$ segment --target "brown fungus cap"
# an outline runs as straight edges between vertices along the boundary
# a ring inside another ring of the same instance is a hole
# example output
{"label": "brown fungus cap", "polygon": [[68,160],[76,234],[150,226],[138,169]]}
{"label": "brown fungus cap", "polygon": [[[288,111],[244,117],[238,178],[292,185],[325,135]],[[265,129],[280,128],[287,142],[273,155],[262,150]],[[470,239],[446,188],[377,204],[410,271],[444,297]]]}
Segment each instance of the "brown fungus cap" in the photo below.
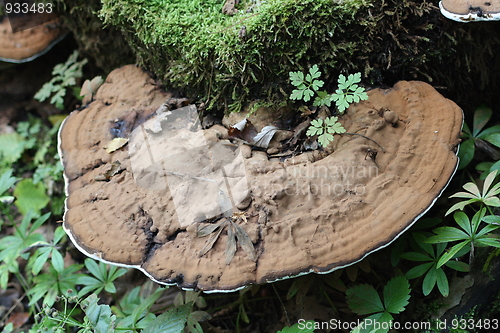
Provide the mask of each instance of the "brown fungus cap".
{"label": "brown fungus cap", "polygon": [[49,50],[67,34],[67,30],[63,27],[61,17],[31,28],[13,33],[8,18],[4,17],[0,24],[0,61],[16,63],[21,63],[30,61],[44,54]]}
{"label": "brown fungus cap", "polygon": [[496,0],[442,0],[439,5],[442,14],[449,19],[460,22],[489,21],[493,21],[500,20],[500,1]]}
{"label": "brown fungus cap", "polygon": [[[89,256],[111,263],[138,268],[160,283],[208,291],[232,291],[253,283],[265,283],[312,272],[325,273],[350,265],[392,242],[430,208],[454,174],[457,164],[456,152],[462,121],[462,109],[423,82],[399,82],[392,89],[368,91],[369,99],[350,107],[340,121],[349,133],[358,133],[371,139],[349,134],[337,135],[329,147],[286,158],[268,156],[265,152],[256,150],[242,154],[238,145],[227,141],[227,129],[217,125],[207,130],[200,130],[195,107],[189,106],[169,111],[161,104],[171,97],[155,87],[154,82],[139,68],[127,66],[112,72],[96,94],[96,99],[85,110],[72,112],[61,128],[59,149],[65,169],[67,197],[64,227],[77,247]],[[128,139],[128,144],[109,154],[104,148],[116,137]]]}

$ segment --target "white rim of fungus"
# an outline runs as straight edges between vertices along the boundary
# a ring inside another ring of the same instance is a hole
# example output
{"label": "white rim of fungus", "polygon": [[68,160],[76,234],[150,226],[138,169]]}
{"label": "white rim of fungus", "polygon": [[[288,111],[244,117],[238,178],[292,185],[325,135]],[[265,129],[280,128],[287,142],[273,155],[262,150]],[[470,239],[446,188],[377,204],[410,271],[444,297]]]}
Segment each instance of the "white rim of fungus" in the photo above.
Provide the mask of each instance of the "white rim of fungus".
{"label": "white rim of fungus", "polygon": [[[429,211],[448,186],[456,172],[458,168],[459,162],[458,154],[460,146],[457,146],[456,154],[457,158],[455,168],[448,181],[428,207],[417,216],[400,232],[391,240],[384,244],[364,254],[361,258],[346,265],[338,266],[326,271],[318,271],[322,268],[311,268],[308,270],[274,279],[267,280],[266,283],[272,283],[313,273],[320,274],[328,274],[340,269],[346,268],[364,260],[367,256],[388,246],[398,239],[404,233],[415,224],[415,222]],[[67,205],[69,194],[69,182],[65,172],[63,170],[63,176],[65,184],[64,188],[66,197],[64,203],[63,228],[76,248],[85,255],[93,259],[100,261],[104,263],[126,268],[134,268],[139,270],[153,281],[161,285],[170,286],[176,286],[185,291],[191,291],[196,289],[180,286],[174,282],[170,283],[159,281],[154,277],[140,265],[130,265],[109,261],[102,258],[99,251],[94,253],[89,252],[80,246],[71,232],[65,225],[65,218],[68,210]],[[197,289],[207,294],[212,293],[229,293],[234,292],[259,283],[252,283],[245,285],[230,289],[219,289],[204,290],[197,287]],[[64,170],[64,156],[61,146],[61,131],[66,121],[71,114],[62,121],[58,133],[58,153]],[[462,129],[464,121],[462,116]],[[258,258],[256,264],[258,266]]]}
{"label": "white rim of fungus", "polygon": [[49,51],[52,47],[58,43],[63,39],[70,33],[68,32],[67,32],[62,35],[50,43],[46,48],[39,52],[29,57],[21,59],[15,59],[0,57],[0,61],[11,63],[17,63],[17,64],[31,61],[43,55]]}

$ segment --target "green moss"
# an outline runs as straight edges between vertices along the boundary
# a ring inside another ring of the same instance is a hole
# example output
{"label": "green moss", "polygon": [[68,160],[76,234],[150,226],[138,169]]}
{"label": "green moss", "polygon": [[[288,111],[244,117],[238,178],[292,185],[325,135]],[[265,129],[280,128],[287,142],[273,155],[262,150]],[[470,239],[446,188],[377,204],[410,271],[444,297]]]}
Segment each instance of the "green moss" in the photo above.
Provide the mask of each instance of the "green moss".
{"label": "green moss", "polygon": [[[244,8],[253,5],[248,1],[242,3],[238,14],[231,16],[222,14],[223,0],[187,0],[183,1],[165,0],[152,1],[148,0],[130,2],[119,0],[104,0],[100,14],[105,23],[120,26],[126,33],[144,65],[156,73],[165,84],[182,89],[188,94],[197,96],[213,105],[238,103],[251,96],[276,94],[280,91],[276,88],[287,78],[289,70],[301,69],[309,64],[320,62],[325,66],[334,67],[339,59],[353,54],[357,45],[356,40],[344,41],[345,26],[355,21],[355,15],[360,8],[368,6],[370,2],[363,0],[332,1],[328,0],[270,0],[247,12]],[[243,30],[247,31],[242,37]]]}
{"label": "green moss", "polygon": [[[439,0],[241,0],[238,14],[231,16],[222,14],[223,0],[58,0],[66,4],[66,19],[79,44],[81,53],[92,57],[101,68],[112,69],[126,61],[138,63],[151,71],[168,90],[174,88],[195,100],[206,102],[208,107],[227,111],[240,109],[253,99],[271,103],[287,100],[292,88],[288,81],[288,72],[302,70],[317,63],[323,74],[325,89],[331,91],[339,74],[362,72],[364,83],[381,86],[391,86],[399,80],[422,80],[442,88],[441,92],[461,106],[465,112],[474,110],[478,104],[500,105],[499,90],[500,63],[495,59],[500,50],[500,39],[496,23],[461,24],[444,18],[438,10]],[[133,50],[134,57],[130,58],[129,47]],[[103,30],[102,21],[108,26]]]}

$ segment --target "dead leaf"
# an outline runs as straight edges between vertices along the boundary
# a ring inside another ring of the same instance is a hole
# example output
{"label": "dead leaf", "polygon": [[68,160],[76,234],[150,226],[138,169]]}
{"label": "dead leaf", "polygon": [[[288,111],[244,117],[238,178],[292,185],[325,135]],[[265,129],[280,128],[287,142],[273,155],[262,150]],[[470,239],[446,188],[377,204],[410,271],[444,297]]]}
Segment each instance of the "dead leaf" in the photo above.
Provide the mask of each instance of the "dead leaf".
{"label": "dead leaf", "polygon": [[253,244],[250,237],[244,229],[240,226],[235,223],[231,223],[233,224],[236,230],[236,235],[238,242],[238,243],[244,251],[249,256],[252,261],[256,261],[258,259],[257,258]]}
{"label": "dead leaf", "polygon": [[236,235],[234,230],[233,223],[229,223],[228,228],[228,238],[226,244],[225,255],[226,261],[226,265],[229,265],[234,257],[235,254],[237,249],[236,246]]}
{"label": "dead leaf", "polygon": [[106,151],[106,152],[110,154],[126,145],[128,143],[128,139],[124,138],[117,137],[110,141],[104,148]]}
{"label": "dead leaf", "polygon": [[27,312],[15,312],[17,313],[12,313],[9,317],[6,322],[6,324],[12,323],[14,327],[14,329],[18,329],[24,325],[28,320],[30,318],[30,314]]}
{"label": "dead leaf", "polygon": [[228,133],[228,137],[234,139],[240,139],[250,144],[258,134],[256,128],[249,120],[245,119],[236,124],[229,128]]}
{"label": "dead leaf", "polygon": [[198,228],[197,233],[197,237],[199,237],[199,238],[207,236],[212,233],[220,226],[227,221],[223,220],[222,220],[217,223],[211,224],[206,225]]}
{"label": "dead leaf", "polygon": [[268,148],[269,144],[272,139],[278,128],[274,126],[266,126],[254,137],[253,142],[251,142],[252,145],[263,148]]}
{"label": "dead leaf", "polygon": [[223,229],[225,224],[223,223],[217,233],[212,233],[202,249],[199,255],[200,257],[204,255],[209,251],[210,251],[215,243],[219,237]]}

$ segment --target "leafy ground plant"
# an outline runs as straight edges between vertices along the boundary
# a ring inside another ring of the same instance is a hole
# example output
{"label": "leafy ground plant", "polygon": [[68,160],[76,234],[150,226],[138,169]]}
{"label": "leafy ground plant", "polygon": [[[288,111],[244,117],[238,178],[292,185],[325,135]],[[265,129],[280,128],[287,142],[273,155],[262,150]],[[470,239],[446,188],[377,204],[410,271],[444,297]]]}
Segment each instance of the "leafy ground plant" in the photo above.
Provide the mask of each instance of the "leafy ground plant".
{"label": "leafy ground plant", "polygon": [[[449,284],[447,276],[442,267],[437,266],[440,258],[447,246],[447,243],[440,243],[433,246],[432,244],[426,243],[427,238],[423,233],[417,232],[412,233],[417,249],[414,251],[402,253],[400,257],[404,259],[423,263],[412,268],[405,274],[406,278],[411,279],[417,278],[425,275],[425,276],[422,282],[422,291],[425,296],[429,295],[436,285],[441,294],[446,298],[449,294]],[[465,272],[469,271],[469,265],[463,262],[451,260],[445,263],[445,265],[458,271]],[[464,253],[457,252],[451,259],[461,256]]]}
{"label": "leafy ground plant", "polygon": [[76,79],[81,78],[82,76],[82,68],[87,62],[87,58],[77,62],[79,54],[77,50],[75,50],[64,64],[57,64],[52,71],[53,78],[49,82],[45,83],[39,91],[35,94],[34,98],[42,102],[51,97],[50,102],[60,109],[64,109],[64,98],[67,92],[66,89],[76,85]]}
{"label": "leafy ground plant", "polygon": [[10,204],[14,199],[14,197],[10,195],[6,195],[6,193],[9,189],[13,187],[17,180],[15,177],[12,177],[13,170],[11,169],[7,169],[0,177],[0,204]]}
{"label": "leafy ground plant", "polygon": [[97,263],[95,260],[88,258],[85,261],[85,268],[94,276],[84,275],[78,279],[77,283],[85,286],[78,292],[80,297],[92,292],[98,294],[103,290],[110,293],[115,293],[116,289],[114,282],[117,278],[124,275],[127,271],[127,269],[114,266],[107,265],[102,262]]}
{"label": "leafy ground plant", "polygon": [[394,320],[392,314],[398,314],[404,311],[409,302],[410,294],[411,290],[407,279],[403,276],[398,276],[391,279],[386,285],[383,290],[383,295],[382,299],[373,286],[366,284],[357,286],[347,289],[346,293],[348,306],[354,312],[360,315],[371,315],[363,320],[363,324],[359,325],[353,332],[360,333],[370,332],[385,333],[389,331],[389,322]]}
{"label": "leafy ground plant", "polygon": [[[454,219],[460,228],[447,226],[438,228],[434,230],[435,235],[429,238],[426,242],[433,243],[442,243],[459,241],[459,243],[455,245],[444,254],[442,255],[437,264],[437,268],[441,267],[454,257],[465,247],[470,247],[470,261],[473,261],[474,251],[474,247],[486,247],[490,246],[500,248],[500,242],[498,237],[490,233],[500,227],[500,218],[494,215],[490,215],[485,217],[486,209],[482,208],[475,214],[471,220],[464,212],[455,212]],[[483,220],[487,224],[480,229],[480,225]]]}
{"label": "leafy ground plant", "polygon": [[497,152],[492,149],[488,146],[488,143],[500,148],[500,125],[496,125],[483,130],[484,127],[490,119],[492,115],[492,110],[485,106],[481,106],[475,110],[473,121],[472,132],[464,121],[463,129],[463,133],[462,137],[464,140],[460,146],[458,155],[460,160],[458,169],[463,169],[471,162],[474,157],[476,147],[480,148],[491,154],[496,155],[498,160],[500,157]]}
{"label": "leafy ground plant", "polygon": [[317,65],[313,65],[309,70],[309,74],[305,75],[301,72],[289,72],[291,82],[297,89],[293,90],[290,99],[295,100],[302,100],[307,103],[317,92],[317,96],[312,104],[315,106],[326,106],[330,107],[334,101],[339,113],[343,114],[350,104],[368,99],[365,89],[357,84],[361,82],[361,73],[350,74],[348,77],[340,74],[338,80],[338,86],[336,90],[333,94],[329,94],[325,91],[318,90],[324,85],[324,81],[318,79],[321,75]]}
{"label": "leafy ground plant", "polygon": [[317,65],[313,65],[309,70],[309,73],[304,76],[304,73],[299,71],[295,72],[290,72],[289,74],[292,85],[296,86],[298,88],[294,90],[293,89],[290,99],[295,100],[303,100],[307,103],[315,93],[324,85],[324,81],[318,79],[321,75]]}
{"label": "leafy ground plant", "polygon": [[331,95],[331,101],[335,102],[338,110],[342,115],[347,108],[348,108],[350,104],[354,102],[357,103],[361,100],[367,100],[368,96],[364,88],[359,86],[358,83],[361,82],[361,73],[354,73],[356,74],[351,74],[346,78],[343,74],[339,75],[338,84],[338,88],[335,93]]}
{"label": "leafy ground plant", "polygon": [[454,194],[449,198],[463,198],[468,200],[460,202],[455,204],[447,211],[445,215],[448,215],[453,212],[457,210],[463,210],[465,206],[477,202],[489,207],[500,207],[500,200],[497,196],[500,192],[500,183],[497,183],[492,186],[493,183],[498,173],[498,170],[494,170],[489,173],[484,182],[482,191],[480,191],[478,186],[472,182],[467,183],[462,187],[468,192],[459,192]]}
{"label": "leafy ground plant", "polygon": [[318,135],[318,141],[321,146],[327,146],[329,142],[333,141],[334,138],[332,134],[338,133],[340,134],[346,132],[345,128],[338,121],[338,117],[331,116],[333,117],[327,117],[325,120],[321,119],[316,119],[311,121],[311,124],[307,131],[306,135],[311,136]]}

